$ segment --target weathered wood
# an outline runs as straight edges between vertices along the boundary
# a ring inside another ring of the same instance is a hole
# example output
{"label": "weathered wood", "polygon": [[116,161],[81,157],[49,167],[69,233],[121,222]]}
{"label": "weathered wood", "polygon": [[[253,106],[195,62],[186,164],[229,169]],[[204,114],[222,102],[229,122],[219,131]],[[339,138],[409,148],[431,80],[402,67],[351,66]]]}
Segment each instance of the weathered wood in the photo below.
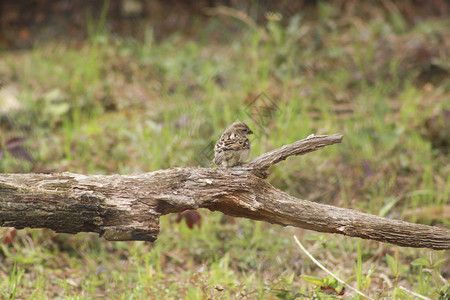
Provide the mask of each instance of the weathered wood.
{"label": "weathered wood", "polygon": [[155,241],[159,232],[159,216],[166,214],[180,212],[189,209],[205,208],[234,216],[264,221],[285,226],[289,225],[322,232],[334,233],[391,243],[402,246],[438,249],[450,249],[450,230],[442,228],[410,223],[375,216],[356,211],[295,198],[274,187],[262,178],[269,167],[291,155],[299,155],[342,141],[342,135],[313,136],[262,155],[242,167],[228,168],[176,168],[135,175],[83,175],[70,173],[50,174],[0,174],[0,226],[22,228],[49,228],[58,232],[75,233],[85,231],[98,233],[108,240],[140,240]]}
{"label": "weathered wood", "polygon": [[249,170],[259,177],[266,178],[267,176],[267,169],[290,156],[303,155],[330,145],[341,142],[344,137],[340,134],[334,134],[332,135],[309,135],[306,139],[300,140],[288,145],[286,145],[261,155],[245,165]]}

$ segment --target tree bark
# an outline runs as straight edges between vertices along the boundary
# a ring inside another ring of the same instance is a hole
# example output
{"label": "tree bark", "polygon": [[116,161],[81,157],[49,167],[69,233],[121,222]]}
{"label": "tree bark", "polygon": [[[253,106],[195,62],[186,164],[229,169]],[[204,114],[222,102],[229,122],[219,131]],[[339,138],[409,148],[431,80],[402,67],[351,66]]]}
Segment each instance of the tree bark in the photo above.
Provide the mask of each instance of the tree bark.
{"label": "tree bark", "polygon": [[388,219],[356,211],[295,198],[274,187],[264,179],[270,166],[293,155],[301,155],[342,141],[342,135],[337,134],[326,136],[311,136],[305,139],[264,154],[240,167],[228,168],[176,168],[135,175],[83,175],[70,173],[48,174],[0,174],[0,226],[22,228],[48,228],[64,233],[96,232],[108,240],[138,240],[155,241],[159,232],[159,217],[166,214],[201,208],[220,211],[228,215],[264,221],[285,226],[293,226],[323,232],[334,233],[391,243],[402,246],[438,249],[450,249],[450,230],[443,228],[410,223],[399,220]]}

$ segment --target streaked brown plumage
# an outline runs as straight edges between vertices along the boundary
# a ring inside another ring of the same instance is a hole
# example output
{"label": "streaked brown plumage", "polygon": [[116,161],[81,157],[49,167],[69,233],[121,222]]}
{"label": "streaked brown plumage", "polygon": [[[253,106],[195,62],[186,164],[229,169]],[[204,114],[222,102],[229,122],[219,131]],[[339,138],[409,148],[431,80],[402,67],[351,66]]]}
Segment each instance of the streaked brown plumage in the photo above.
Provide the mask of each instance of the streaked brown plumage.
{"label": "streaked brown plumage", "polygon": [[244,162],[249,158],[250,154],[250,142],[247,135],[253,133],[245,123],[241,122],[236,122],[228,126],[214,146],[215,156],[212,162],[218,166],[231,167],[242,164]]}

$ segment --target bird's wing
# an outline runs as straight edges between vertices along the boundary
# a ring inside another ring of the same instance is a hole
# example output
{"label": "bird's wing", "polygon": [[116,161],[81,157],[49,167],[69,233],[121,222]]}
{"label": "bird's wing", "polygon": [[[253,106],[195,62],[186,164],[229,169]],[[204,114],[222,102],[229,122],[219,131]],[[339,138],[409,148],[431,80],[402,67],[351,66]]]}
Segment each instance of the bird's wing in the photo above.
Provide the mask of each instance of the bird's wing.
{"label": "bird's wing", "polygon": [[221,137],[217,142],[215,146],[215,151],[217,152],[233,150],[237,151],[240,150],[249,149],[250,147],[250,143],[247,137],[242,136],[237,134],[232,133]]}

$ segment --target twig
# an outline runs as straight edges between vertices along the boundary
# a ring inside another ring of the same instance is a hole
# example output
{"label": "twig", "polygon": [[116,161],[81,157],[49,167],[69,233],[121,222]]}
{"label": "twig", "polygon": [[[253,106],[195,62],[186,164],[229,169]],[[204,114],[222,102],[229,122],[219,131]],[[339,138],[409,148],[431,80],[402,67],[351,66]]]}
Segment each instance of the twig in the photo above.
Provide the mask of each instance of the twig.
{"label": "twig", "polygon": [[310,254],[306,249],[299,241],[295,235],[293,237],[297,244],[304,253],[318,266],[327,273],[334,278],[339,282],[344,285],[351,290],[368,299],[374,300],[374,299],[354,288],[339,278],[330,271],[327,269]]}
{"label": "twig", "polygon": [[426,297],[409,290],[402,286],[399,286],[399,288],[408,294],[409,294],[424,300],[431,300],[431,298]]}

